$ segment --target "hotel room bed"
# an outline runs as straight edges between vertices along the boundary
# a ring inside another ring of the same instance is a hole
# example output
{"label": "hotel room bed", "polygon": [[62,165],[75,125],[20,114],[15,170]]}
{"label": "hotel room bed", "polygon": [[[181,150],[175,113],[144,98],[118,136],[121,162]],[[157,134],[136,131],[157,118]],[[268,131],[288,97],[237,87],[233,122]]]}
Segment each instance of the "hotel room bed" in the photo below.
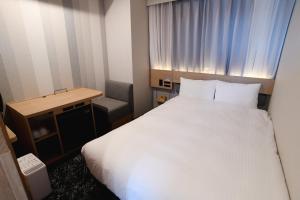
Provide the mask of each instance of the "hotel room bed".
{"label": "hotel room bed", "polygon": [[200,199],[207,200],[288,200],[289,198],[274,138],[272,123],[266,111],[255,109],[248,109],[223,103],[215,103],[211,101],[204,101],[199,99],[178,96],[174,98],[137,119],[105,135],[86,144],[81,150],[91,173],[121,199],[136,200]]}

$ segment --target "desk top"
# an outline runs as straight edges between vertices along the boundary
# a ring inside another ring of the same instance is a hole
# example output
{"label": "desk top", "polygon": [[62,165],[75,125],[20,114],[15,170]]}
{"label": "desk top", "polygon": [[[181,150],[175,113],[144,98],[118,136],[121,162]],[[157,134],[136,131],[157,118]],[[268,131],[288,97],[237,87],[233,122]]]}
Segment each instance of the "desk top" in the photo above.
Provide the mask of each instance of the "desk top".
{"label": "desk top", "polygon": [[57,108],[71,104],[86,100],[89,100],[103,95],[104,94],[100,91],[95,90],[86,88],[79,88],[77,89],[70,90],[67,92],[65,92],[57,94],[53,94],[43,97],[36,98],[19,102],[15,102],[7,103],[7,106],[11,108],[25,117],[27,117],[51,110]]}

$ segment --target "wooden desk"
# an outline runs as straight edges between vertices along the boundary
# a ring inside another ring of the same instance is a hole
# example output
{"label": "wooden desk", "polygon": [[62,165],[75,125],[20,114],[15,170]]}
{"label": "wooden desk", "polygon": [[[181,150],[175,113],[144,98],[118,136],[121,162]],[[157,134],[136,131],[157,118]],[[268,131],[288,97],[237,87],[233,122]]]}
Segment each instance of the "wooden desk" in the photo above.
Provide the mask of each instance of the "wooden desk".
{"label": "wooden desk", "polygon": [[60,110],[60,108],[66,107],[66,106],[74,104],[85,101],[89,101],[94,98],[103,95],[103,93],[99,91],[85,88],[77,88],[79,89],[74,89],[67,92],[61,93],[54,95],[49,95],[45,97],[41,97],[28,100],[25,101],[8,103],[7,106],[14,110],[20,114],[25,117],[29,117],[50,111],[51,110]]}
{"label": "wooden desk", "polygon": [[14,132],[13,132],[6,126],[5,126],[9,139],[11,143],[18,141],[17,140],[17,138]]}
{"label": "wooden desk", "polygon": [[[78,149],[85,142],[91,139],[91,135],[95,136],[95,126],[94,122],[93,109],[91,105],[91,100],[102,95],[101,91],[85,88],[79,88],[54,95],[50,95],[19,102],[12,102],[7,104],[6,111],[7,124],[16,134],[18,141],[25,153],[32,153],[48,164],[66,155],[73,149]],[[81,144],[75,145],[71,144],[73,139]],[[73,112],[76,120],[73,124],[72,118]],[[86,126],[81,124],[85,122],[90,123]],[[89,139],[83,138],[79,138],[86,135]],[[72,130],[65,129],[68,125]],[[88,127],[87,130],[81,127]],[[74,139],[73,137],[72,132],[74,132]],[[80,129],[81,133],[77,133]],[[82,115],[78,114],[80,111]],[[62,123],[67,123],[66,125]],[[78,136],[77,141],[76,136]]]}

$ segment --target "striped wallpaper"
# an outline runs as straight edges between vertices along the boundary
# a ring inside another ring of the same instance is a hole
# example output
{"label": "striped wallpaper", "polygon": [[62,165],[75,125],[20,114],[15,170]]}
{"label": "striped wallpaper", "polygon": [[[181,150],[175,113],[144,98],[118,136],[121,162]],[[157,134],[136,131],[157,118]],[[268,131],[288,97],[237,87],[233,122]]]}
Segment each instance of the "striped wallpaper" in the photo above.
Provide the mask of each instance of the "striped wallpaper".
{"label": "striped wallpaper", "polygon": [[54,89],[79,87],[81,86],[104,90],[105,75],[108,74],[105,38],[103,1],[99,0],[0,0],[0,89],[5,101],[16,101],[52,93]]}

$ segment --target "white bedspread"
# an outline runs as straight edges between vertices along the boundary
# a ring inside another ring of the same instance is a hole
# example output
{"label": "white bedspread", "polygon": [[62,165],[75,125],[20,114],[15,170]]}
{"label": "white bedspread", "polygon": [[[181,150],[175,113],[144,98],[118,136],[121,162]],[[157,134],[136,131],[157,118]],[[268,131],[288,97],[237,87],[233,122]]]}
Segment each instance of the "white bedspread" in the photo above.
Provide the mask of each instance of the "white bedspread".
{"label": "white bedspread", "polygon": [[82,153],[91,172],[98,180],[104,184],[121,199],[136,200],[216,200],[288,200],[288,195],[279,159],[276,153],[276,145],[274,141],[272,124],[266,112],[258,109],[246,109],[224,104],[202,101],[198,99],[183,97],[176,97],[132,122],[115,130],[104,136],[87,143],[82,149]]}

